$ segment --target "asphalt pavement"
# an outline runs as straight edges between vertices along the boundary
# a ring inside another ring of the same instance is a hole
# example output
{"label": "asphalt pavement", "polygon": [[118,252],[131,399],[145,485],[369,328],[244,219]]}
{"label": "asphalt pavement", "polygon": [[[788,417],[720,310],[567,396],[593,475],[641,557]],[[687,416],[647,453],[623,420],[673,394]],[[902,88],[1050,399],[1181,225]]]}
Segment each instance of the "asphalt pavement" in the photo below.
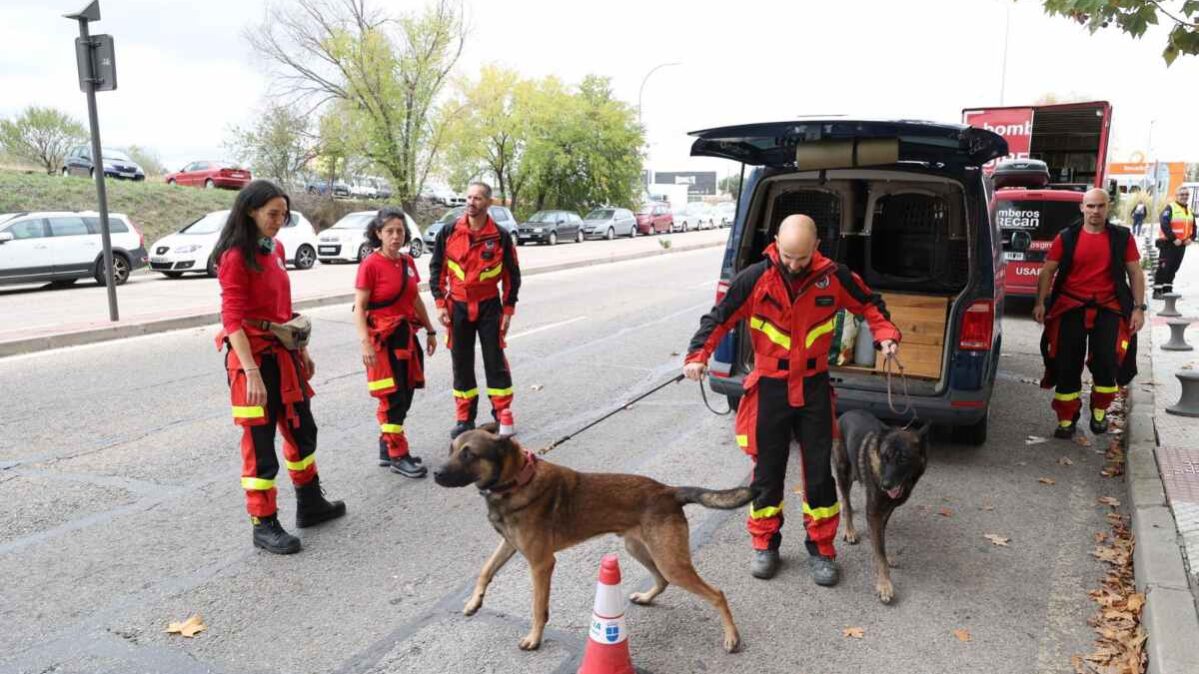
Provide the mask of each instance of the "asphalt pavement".
{"label": "asphalt pavement", "polygon": [[[599,538],[558,555],[546,640],[534,654],[516,648],[527,627],[531,593],[526,563],[517,556],[497,577],[478,616],[466,618],[459,613],[479,568],[498,540],[472,487],[454,490],[392,474],[375,465],[377,428],[347,305],[314,309],[315,416],[321,431],[317,462],[328,495],[348,502],[347,517],[312,529],[294,530],[294,493],[280,475],[280,521],[304,540],[304,552],[283,558],[253,549],[239,482],[238,430],[230,421],[222,361],[209,326],[0,359],[0,387],[9,392],[0,416],[0,673],[230,672],[574,672],[585,642],[601,555],[620,554],[626,593],[646,587],[649,579],[614,536]],[[806,575],[798,494],[788,500],[781,573],[768,583],[750,577],[746,512],[688,507],[698,573],[726,593],[746,645],[743,653],[724,654],[714,609],[674,586],[648,607],[628,606],[627,619],[633,662],[644,672],[1070,672],[1070,656],[1091,652],[1090,598],[1105,569],[1090,554],[1108,511],[1096,498],[1122,495],[1123,483],[1100,476],[1103,446],[1052,440],[1026,445],[1055,426],[1048,395],[1036,387],[1038,330],[1027,316],[1012,312],[1004,319],[1004,353],[995,390],[989,442],[979,448],[934,441],[929,469],[888,530],[897,600],[885,607],[874,597],[869,542],[838,546],[844,577],[837,588],[817,588]],[[542,447],[678,373],[688,339],[713,299],[721,249],[710,249],[530,276],[509,337],[518,437],[530,447]],[[747,481],[751,464],[735,445],[730,420],[707,412],[693,382],[669,387],[554,450],[544,458],[581,470],[640,473],[673,484],[730,487]],[[427,360],[428,388],[420,392],[406,425],[415,453],[432,465],[446,455],[453,408],[447,352]],[[163,631],[197,613],[208,628],[191,640]],[[860,640],[842,635],[849,626],[863,629]],[[987,533],[1011,539],[1006,547],[994,545]],[[792,460],[789,493],[801,478]]]}

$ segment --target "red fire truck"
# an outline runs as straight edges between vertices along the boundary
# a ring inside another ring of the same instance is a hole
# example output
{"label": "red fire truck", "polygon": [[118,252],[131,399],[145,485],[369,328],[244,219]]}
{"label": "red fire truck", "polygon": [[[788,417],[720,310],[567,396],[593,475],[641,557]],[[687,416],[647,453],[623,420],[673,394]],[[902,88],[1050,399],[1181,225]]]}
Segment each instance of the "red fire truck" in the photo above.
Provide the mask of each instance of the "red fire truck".
{"label": "red fire truck", "polygon": [[1112,109],[1108,102],[1099,101],[1055,105],[964,109],[962,122],[1000,134],[1008,143],[1009,155],[986,165],[983,170],[995,179],[991,202],[993,215],[1002,235],[1004,255],[1006,260],[1005,283],[1007,296],[1035,297],[1037,278],[1051,242],[1059,231],[1081,220],[1080,206],[1084,192],[1092,187],[1107,187],[1105,173]]}

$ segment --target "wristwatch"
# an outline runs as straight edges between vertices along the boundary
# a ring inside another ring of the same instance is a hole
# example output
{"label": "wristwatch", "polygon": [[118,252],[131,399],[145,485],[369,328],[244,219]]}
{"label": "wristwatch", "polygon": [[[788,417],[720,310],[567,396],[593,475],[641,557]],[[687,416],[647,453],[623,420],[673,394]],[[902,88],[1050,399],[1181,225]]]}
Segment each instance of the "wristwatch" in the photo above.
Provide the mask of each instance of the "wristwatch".
{"label": "wristwatch", "polygon": [[1138,305],[1134,308],[1141,310],[1142,311],[1146,311],[1148,310],[1148,306],[1146,303],[1142,303]]}

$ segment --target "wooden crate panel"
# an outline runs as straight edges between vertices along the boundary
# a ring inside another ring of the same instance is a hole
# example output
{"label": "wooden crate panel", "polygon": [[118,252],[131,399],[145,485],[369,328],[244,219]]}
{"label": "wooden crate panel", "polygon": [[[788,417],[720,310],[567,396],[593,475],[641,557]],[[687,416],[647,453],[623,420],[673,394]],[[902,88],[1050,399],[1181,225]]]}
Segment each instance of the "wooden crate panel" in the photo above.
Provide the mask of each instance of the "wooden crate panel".
{"label": "wooden crate panel", "polygon": [[[901,330],[902,338],[899,353],[907,376],[920,378],[939,379],[941,375],[946,323],[948,314],[949,298],[933,296],[913,295],[898,293],[880,293],[886,305],[892,321]],[[879,352],[873,369],[854,366],[845,369],[883,374],[884,360]]]}

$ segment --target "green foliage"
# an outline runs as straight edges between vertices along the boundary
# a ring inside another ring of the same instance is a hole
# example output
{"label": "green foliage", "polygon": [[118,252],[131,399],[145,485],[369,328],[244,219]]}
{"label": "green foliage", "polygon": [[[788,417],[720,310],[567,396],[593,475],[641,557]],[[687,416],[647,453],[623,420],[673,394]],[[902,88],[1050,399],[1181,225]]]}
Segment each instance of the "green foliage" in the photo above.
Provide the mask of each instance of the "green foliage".
{"label": "green foliage", "polygon": [[730,176],[720,179],[718,186],[718,191],[731,194],[735,200],[739,200],[739,196],[741,188],[741,176],[740,174]]}
{"label": "green foliage", "polygon": [[286,186],[294,185],[301,171],[316,154],[315,142],[310,133],[308,117],[295,109],[281,104],[271,104],[256,120],[252,127],[246,129],[235,127],[226,143],[226,147],[237,160],[248,165],[254,176],[270,179]]}
{"label": "green foliage", "polygon": [[156,177],[164,175],[166,171],[157,152],[149,148],[136,145],[131,145],[124,149],[131,159],[142,167],[145,172],[147,177]]}
{"label": "green foliage", "polygon": [[30,106],[12,120],[0,120],[0,145],[10,157],[30,162],[45,169],[48,174],[55,173],[62,165],[64,156],[71,146],[85,141],[88,136],[86,129],[78,122],[65,113],[52,108]]}
{"label": "green foliage", "polygon": [[1173,24],[1162,55],[1167,64],[1172,64],[1179,55],[1199,55],[1199,0],[1186,0],[1182,2],[1175,2],[1152,0],[1042,0],[1045,11],[1050,14],[1069,17],[1086,26],[1093,33],[1112,24],[1137,39],[1144,35],[1150,25],[1158,25],[1160,19]]}

